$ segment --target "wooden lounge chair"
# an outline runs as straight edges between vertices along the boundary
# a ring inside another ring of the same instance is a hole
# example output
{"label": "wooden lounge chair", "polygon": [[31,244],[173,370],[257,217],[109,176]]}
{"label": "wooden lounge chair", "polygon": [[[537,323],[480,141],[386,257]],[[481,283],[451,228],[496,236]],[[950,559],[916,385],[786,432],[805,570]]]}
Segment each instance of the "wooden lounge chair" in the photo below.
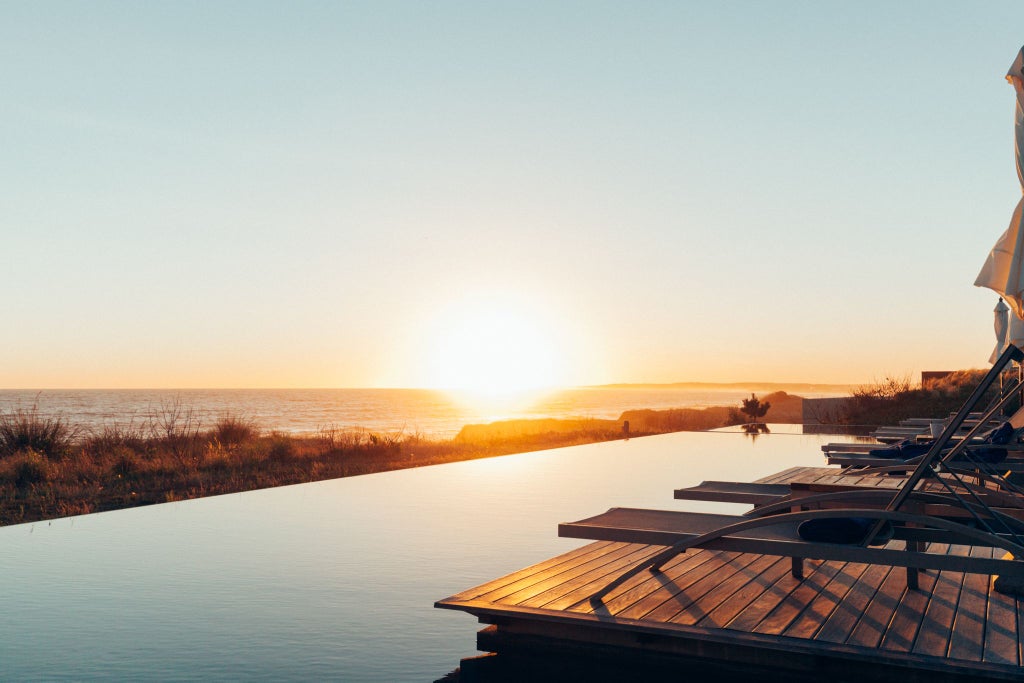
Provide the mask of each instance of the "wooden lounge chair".
{"label": "wooden lounge chair", "polygon": [[[915,461],[883,458],[862,453],[837,453],[828,455],[825,462],[830,465],[835,465],[845,468],[870,468],[889,465],[903,464],[905,468],[912,468],[916,465]],[[960,469],[976,469],[984,465],[986,470],[1015,473],[1024,473],[1024,458],[1015,455],[997,463],[987,463],[966,459],[960,462]]]}
{"label": "wooden lounge chair", "polygon": [[[803,559],[834,560],[907,567],[915,573],[908,573],[908,585],[915,588],[916,569],[950,570],[971,573],[996,574],[1017,580],[1024,580],[1024,562],[1015,560],[978,558],[924,552],[922,544],[936,541],[1002,548],[1016,557],[1024,557],[1024,547],[1004,537],[936,517],[872,508],[823,509],[756,517],[628,508],[613,508],[602,514],[575,522],[559,524],[559,536],[584,539],[667,545],[667,549],[621,575],[592,596],[591,601],[598,602],[610,591],[645,570],[658,571],[665,562],[692,547],[783,556],[792,558],[792,573],[797,578],[803,578]],[[804,541],[798,534],[799,523],[811,519],[843,519],[852,517],[903,523],[893,527],[894,538],[907,542],[907,549],[894,548],[892,543],[880,548],[843,544]]]}
{"label": "wooden lounge chair", "polygon": [[682,500],[692,500],[749,504],[756,506],[777,502],[791,494],[792,490],[788,484],[770,484],[718,481],[705,481],[697,486],[679,489],[674,492],[674,498]]}
{"label": "wooden lounge chair", "polygon": [[[829,443],[821,446],[821,450],[826,457],[837,454],[851,453],[856,454],[867,454],[873,451],[888,449],[891,445],[872,442],[844,442],[842,443]],[[1008,443],[996,445],[1007,450],[1010,457],[1018,457],[1024,454],[1024,443],[1015,441]],[[970,443],[968,447],[992,445],[979,441]],[[1018,437],[1024,436],[1024,429],[1017,428]],[[877,459],[884,459],[882,456]]]}
{"label": "wooden lounge chair", "polygon": [[[1012,389],[987,410],[980,421],[958,440],[952,441],[958,427],[956,422],[949,423],[939,440],[932,441],[926,454],[905,459],[880,457],[868,454],[851,452],[831,454],[827,457],[829,464],[837,464],[843,467],[856,467],[869,468],[890,465],[900,465],[908,467],[915,467],[925,461],[941,463],[943,467],[952,470],[976,470],[990,474],[1024,472],[1024,460],[1011,443],[989,443],[988,438],[982,438],[983,426],[988,424],[988,420],[1016,397]],[[986,462],[985,449],[1005,449],[1006,460],[995,463]],[[1019,439],[1018,430],[1022,419],[1022,411],[1018,410],[1008,424],[1016,429],[1011,435],[1012,442]],[[976,400],[977,390],[971,398]],[[990,379],[992,371],[985,378]]]}
{"label": "wooden lounge chair", "polygon": [[[1008,442],[997,445],[1008,451],[1011,458],[1024,456],[1024,443],[1019,442],[1024,435],[1024,407],[1007,418],[991,419],[983,423],[979,419],[965,420],[958,432],[951,437],[951,441],[956,442],[965,437],[967,433],[978,434],[979,424],[984,424],[980,429],[982,433],[969,441],[969,447],[992,445],[986,443],[984,438],[986,434],[994,431],[1005,423],[1009,423],[1016,431]],[[897,443],[909,441],[907,437],[897,438],[878,439],[874,442],[845,443],[829,443],[821,446],[821,450],[830,460],[830,464],[839,464],[845,466],[851,461],[844,454],[866,455],[873,451],[887,450]],[[1002,391],[1002,400],[1014,393],[1014,389],[1019,387],[1019,382],[1015,382]],[[919,443],[927,443],[930,439],[930,432],[926,437],[923,433]],[[984,417],[986,413],[973,413],[979,418]],[[830,458],[843,453],[833,463]],[[877,459],[885,459],[885,456],[878,456]]]}
{"label": "wooden lounge chair", "polygon": [[[810,498],[818,494],[827,494],[854,491],[870,491],[875,494],[874,500],[886,503],[904,482],[902,478],[890,477],[880,481],[884,486],[859,482],[855,484],[839,482],[822,483],[797,481],[786,484],[775,484],[717,481],[706,481],[696,486],[674,490],[674,498],[678,500],[691,500],[748,504],[754,506],[752,513],[762,508],[789,501],[793,504],[807,505],[815,501]],[[946,482],[965,499],[977,497],[995,509],[1015,517],[1024,517],[1024,497],[1017,495],[1015,491],[1005,491],[996,486],[984,486],[993,482],[974,484],[962,480]],[[946,495],[937,485],[919,492],[935,495]],[[956,517],[969,517],[967,510],[962,513],[950,515]]]}
{"label": "wooden lounge chair", "polygon": [[[1010,360],[1024,361],[1024,352],[1010,344],[924,457],[917,461],[903,486],[892,493],[886,506],[794,511],[753,517],[684,512],[614,508],[598,516],[559,525],[559,536],[667,545],[667,549],[627,571],[590,597],[598,603],[608,592],[645,570],[660,571],[661,566],[678,554],[695,547],[790,556],[794,575],[801,578],[803,559],[840,560],[908,567],[908,584],[915,588],[918,569],[948,569],[965,572],[993,574],[1024,582],[1024,561],[943,555],[926,552],[923,544],[936,541],[1003,548],[1013,557],[1024,558],[1024,544],[1013,520],[1001,526],[1009,533],[975,528],[937,516],[908,512],[901,509],[915,494],[914,490],[923,478],[938,476],[936,468],[965,450],[968,440],[981,428],[979,423],[960,444],[946,450],[951,438]],[[861,542],[855,545],[806,540],[799,532],[800,523],[816,520],[845,520],[870,520]],[[894,537],[906,543],[905,549],[894,549],[891,542],[880,548],[870,547],[883,529],[894,524]],[[969,511],[974,504],[955,497],[942,499],[942,503],[952,502]],[[1002,518],[981,500],[978,504],[990,520]],[[997,404],[981,419],[982,424],[1002,406]]]}
{"label": "wooden lounge chair", "polygon": [[[899,425],[892,425],[880,426],[869,434],[878,441],[884,443],[906,439],[923,439],[931,437],[931,422],[942,422],[923,419],[902,420]],[[960,431],[966,431],[978,424],[978,419],[972,419],[968,418],[961,424]],[[991,420],[986,424],[986,428],[993,428],[998,426],[998,421]]]}

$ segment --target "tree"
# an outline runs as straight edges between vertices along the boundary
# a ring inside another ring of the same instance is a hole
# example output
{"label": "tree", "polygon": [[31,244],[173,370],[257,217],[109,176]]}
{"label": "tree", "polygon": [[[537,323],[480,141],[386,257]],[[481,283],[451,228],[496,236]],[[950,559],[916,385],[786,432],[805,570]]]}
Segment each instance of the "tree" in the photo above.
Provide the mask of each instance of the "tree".
{"label": "tree", "polygon": [[770,402],[762,402],[752,393],[750,399],[743,399],[740,411],[744,414],[748,416],[750,422],[756,422],[765,416],[771,406]]}

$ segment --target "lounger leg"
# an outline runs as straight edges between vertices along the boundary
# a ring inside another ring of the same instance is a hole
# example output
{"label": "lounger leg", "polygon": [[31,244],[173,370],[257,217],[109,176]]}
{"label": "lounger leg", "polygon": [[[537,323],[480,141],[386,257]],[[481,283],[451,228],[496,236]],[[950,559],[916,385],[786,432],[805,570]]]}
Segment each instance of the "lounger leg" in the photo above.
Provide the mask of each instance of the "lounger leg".
{"label": "lounger leg", "polygon": [[[907,585],[910,590],[919,590],[919,569],[911,567],[907,567]],[[906,543],[906,548],[908,551],[919,552],[923,551],[925,545],[920,541],[912,541],[908,540]]]}
{"label": "lounger leg", "polygon": [[802,580],[804,578],[803,567],[803,558],[799,557],[791,557],[791,570],[792,576],[798,580]]}

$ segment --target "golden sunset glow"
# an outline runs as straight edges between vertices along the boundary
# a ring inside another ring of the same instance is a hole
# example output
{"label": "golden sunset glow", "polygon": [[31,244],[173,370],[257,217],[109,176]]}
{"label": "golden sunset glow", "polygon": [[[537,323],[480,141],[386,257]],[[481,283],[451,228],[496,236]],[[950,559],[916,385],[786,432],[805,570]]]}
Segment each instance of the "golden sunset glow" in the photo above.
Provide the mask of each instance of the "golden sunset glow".
{"label": "golden sunset glow", "polygon": [[436,334],[430,358],[432,385],[476,395],[485,398],[501,397],[558,384],[564,373],[560,365],[561,361],[553,337],[525,314],[507,306],[497,306],[482,310],[466,310],[452,319]]}

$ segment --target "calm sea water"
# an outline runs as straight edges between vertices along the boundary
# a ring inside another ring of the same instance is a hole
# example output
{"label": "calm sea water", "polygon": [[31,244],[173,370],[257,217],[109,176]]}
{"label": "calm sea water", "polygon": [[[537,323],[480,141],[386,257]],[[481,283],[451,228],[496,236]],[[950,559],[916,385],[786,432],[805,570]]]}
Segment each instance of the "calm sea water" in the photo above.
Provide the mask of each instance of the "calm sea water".
{"label": "calm sea water", "polygon": [[795,465],[822,465],[821,443],[842,438],[775,433],[753,439],[742,434],[705,432],[671,434],[306,484],[0,528],[0,680],[151,680],[156,681],[235,680],[429,683],[457,666],[460,658],[475,655],[476,620],[468,614],[434,609],[433,602],[585,543],[556,537],[556,523],[589,516],[615,505],[717,511],[742,510],[741,506],[673,500],[672,489],[710,479],[748,481]]}
{"label": "calm sea water", "polygon": [[0,390],[0,410],[36,408],[44,416],[61,415],[73,424],[96,430],[110,424],[140,426],[175,408],[188,412],[199,425],[211,425],[226,415],[252,419],[263,429],[297,433],[310,433],[328,427],[414,432],[437,436],[452,436],[465,424],[488,422],[501,419],[553,417],[558,418],[582,417],[616,419],[624,410],[736,405],[750,394],[744,391],[700,391],[666,388],[575,388],[502,399],[485,399],[432,390],[410,389],[106,390]]}

